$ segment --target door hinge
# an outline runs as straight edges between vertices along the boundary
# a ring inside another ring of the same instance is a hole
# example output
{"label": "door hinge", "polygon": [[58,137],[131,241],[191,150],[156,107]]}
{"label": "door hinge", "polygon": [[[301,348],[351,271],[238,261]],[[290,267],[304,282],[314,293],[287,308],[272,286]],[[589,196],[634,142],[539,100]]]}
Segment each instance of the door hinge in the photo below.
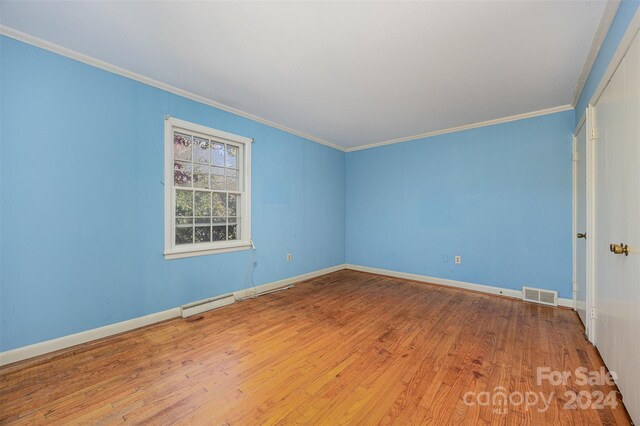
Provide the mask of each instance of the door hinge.
{"label": "door hinge", "polygon": [[597,317],[597,308],[593,307],[592,306],[590,315],[591,319],[596,319]]}
{"label": "door hinge", "polygon": [[579,158],[579,154],[577,152],[573,152],[573,154],[572,158],[574,162],[577,162]]}
{"label": "door hinge", "polygon": [[590,133],[590,139],[592,140],[596,140],[599,136],[599,132],[597,128],[591,128]]}
{"label": "door hinge", "polygon": [[577,282],[573,282],[572,284],[572,288],[573,292],[577,292]]}

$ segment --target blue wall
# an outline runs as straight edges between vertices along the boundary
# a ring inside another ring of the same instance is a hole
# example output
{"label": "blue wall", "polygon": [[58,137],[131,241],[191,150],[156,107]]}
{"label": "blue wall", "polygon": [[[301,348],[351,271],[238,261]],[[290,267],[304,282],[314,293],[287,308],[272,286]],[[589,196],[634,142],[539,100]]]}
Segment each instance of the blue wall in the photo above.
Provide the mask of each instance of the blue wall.
{"label": "blue wall", "polygon": [[[0,350],[10,349],[172,308],[188,302],[248,287],[253,256],[257,259],[256,285],[344,263],[344,153],[223,111],[165,92],[2,36],[2,67],[1,222]],[[246,251],[167,261],[163,257],[164,208],[163,175],[164,114],[256,139],[253,146],[252,189],[253,238],[258,251]],[[293,262],[286,263],[286,252],[293,252]]]}
{"label": "blue wall", "polygon": [[[520,290],[523,285],[558,290],[560,297],[571,298],[572,231],[572,135],[574,119],[573,110],[549,115],[349,153],[346,158],[346,179],[347,263]],[[462,256],[462,264],[454,265],[454,255]]]}
{"label": "blue wall", "polygon": [[576,106],[575,113],[575,123],[577,124],[584,114],[590,100],[601,80],[630,22],[640,5],[640,0],[622,0],[620,4],[619,8],[597,56]]}
{"label": "blue wall", "polygon": [[[561,297],[571,297],[571,136],[575,114],[571,111],[345,154],[281,131],[57,55],[2,36],[0,187],[0,347],[3,351],[168,309],[196,300],[250,286],[252,260],[259,261],[254,282],[258,285],[347,262],[360,265],[516,289],[526,285],[559,290]],[[256,139],[253,149],[253,236],[259,250],[167,261],[163,257],[163,118],[165,114]],[[454,265],[453,255],[462,255],[462,265]],[[286,252],[293,252],[293,262],[286,263]]]}

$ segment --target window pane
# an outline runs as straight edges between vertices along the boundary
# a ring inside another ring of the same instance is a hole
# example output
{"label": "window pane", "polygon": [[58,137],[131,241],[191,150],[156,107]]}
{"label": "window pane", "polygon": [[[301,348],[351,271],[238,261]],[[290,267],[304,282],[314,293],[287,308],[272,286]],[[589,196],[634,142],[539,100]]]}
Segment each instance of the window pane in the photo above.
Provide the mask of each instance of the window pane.
{"label": "window pane", "polygon": [[211,144],[211,164],[215,166],[224,167],[225,162],[224,161],[224,146],[225,145],[213,142]]}
{"label": "window pane", "polygon": [[181,218],[176,218],[176,225],[192,225],[194,220],[193,217],[179,217]]}
{"label": "window pane", "polygon": [[242,238],[240,230],[241,222],[238,216],[242,214],[243,191],[243,147],[233,142],[199,133],[188,130],[181,130],[175,127],[172,133],[174,139],[173,156],[173,174],[174,226],[175,245],[187,245],[226,241],[236,241]]}
{"label": "window pane", "polygon": [[224,172],[224,168],[216,167],[211,167],[211,189],[218,190],[225,190]]}
{"label": "window pane", "polygon": [[194,137],[194,145],[193,150],[194,162],[203,163],[208,164],[210,155],[209,150],[209,141],[205,139],[197,138],[199,137]]}
{"label": "window pane", "polygon": [[238,179],[238,170],[230,169],[226,169],[226,189],[230,191],[237,191],[239,190]]}
{"label": "window pane", "polygon": [[227,145],[226,148],[226,167],[234,168],[238,168],[238,148],[232,145]]}
{"label": "window pane", "polygon": [[212,216],[216,216],[219,217],[227,215],[227,193],[213,193],[213,207]]}
{"label": "window pane", "polygon": [[205,227],[201,227],[197,226],[196,228],[195,226],[195,243],[199,243],[210,242],[211,240],[211,227],[207,226]]}
{"label": "window pane", "polygon": [[192,157],[192,141],[191,136],[178,133],[174,133],[174,159],[191,161]]}
{"label": "window pane", "polygon": [[193,226],[185,226],[183,227],[176,227],[175,233],[176,241],[176,245],[185,244],[193,244]]}
{"label": "window pane", "polygon": [[184,186],[189,187],[191,186],[192,172],[192,164],[190,163],[179,161],[174,161],[174,184],[177,186]]}
{"label": "window pane", "polygon": [[193,191],[187,190],[176,190],[176,207],[175,211],[177,216],[193,216]]}
{"label": "window pane", "polygon": [[209,167],[205,165],[195,164],[194,165],[193,182],[193,186],[199,188],[209,188],[209,175],[208,171]]}
{"label": "window pane", "polygon": [[212,241],[225,241],[226,239],[226,225],[222,225],[224,226],[213,226],[212,229]]}
{"label": "window pane", "polygon": [[207,192],[195,191],[195,211],[194,216],[211,216],[211,193]]}
{"label": "window pane", "polygon": [[228,229],[228,239],[231,240],[236,240],[240,238],[240,218],[236,218],[235,217],[231,218],[228,218],[229,222]]}
{"label": "window pane", "polygon": [[231,216],[237,216],[238,214],[238,203],[239,195],[235,194],[229,194],[228,197],[228,215]]}

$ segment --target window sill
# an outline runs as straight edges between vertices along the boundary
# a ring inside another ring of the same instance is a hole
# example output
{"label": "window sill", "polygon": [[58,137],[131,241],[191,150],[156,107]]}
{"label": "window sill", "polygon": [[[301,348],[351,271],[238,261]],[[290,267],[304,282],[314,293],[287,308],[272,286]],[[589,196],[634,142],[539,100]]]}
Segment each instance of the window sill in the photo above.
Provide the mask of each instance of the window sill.
{"label": "window sill", "polygon": [[209,246],[200,248],[188,247],[177,249],[170,251],[165,251],[164,256],[166,260],[178,259],[182,258],[200,256],[224,253],[237,251],[248,250],[252,248],[251,242],[241,241],[235,243],[222,245],[218,247],[213,247]]}

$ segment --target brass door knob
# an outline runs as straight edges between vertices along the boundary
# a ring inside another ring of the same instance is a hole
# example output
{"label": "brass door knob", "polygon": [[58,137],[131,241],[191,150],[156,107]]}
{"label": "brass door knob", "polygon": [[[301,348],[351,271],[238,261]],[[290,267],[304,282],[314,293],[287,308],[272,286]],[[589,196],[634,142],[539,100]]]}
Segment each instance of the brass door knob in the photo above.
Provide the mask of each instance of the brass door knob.
{"label": "brass door knob", "polygon": [[623,254],[628,257],[629,252],[628,245],[622,243],[618,244],[612,244],[614,243],[610,244],[610,251],[615,254]]}
{"label": "brass door knob", "polygon": [[587,238],[587,234],[585,233],[577,233],[577,238],[581,238],[585,239]]}

